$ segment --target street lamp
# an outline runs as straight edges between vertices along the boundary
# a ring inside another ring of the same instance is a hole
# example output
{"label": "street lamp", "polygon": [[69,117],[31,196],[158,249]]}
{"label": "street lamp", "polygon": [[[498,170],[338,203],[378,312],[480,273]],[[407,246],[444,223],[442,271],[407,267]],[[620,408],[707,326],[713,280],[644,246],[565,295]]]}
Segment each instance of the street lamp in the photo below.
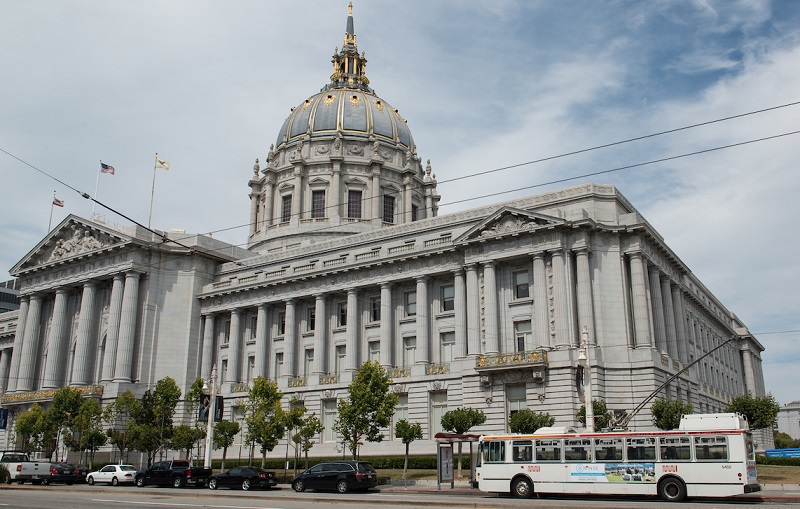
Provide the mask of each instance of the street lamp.
{"label": "street lamp", "polygon": [[591,373],[591,362],[590,358],[591,350],[589,344],[589,335],[587,327],[584,326],[581,337],[578,360],[585,364],[584,371],[585,407],[586,427],[588,431],[594,432],[594,418]]}
{"label": "street lamp", "polygon": [[209,392],[209,404],[207,426],[207,432],[205,448],[204,468],[211,468],[211,455],[213,439],[213,430],[216,411],[216,387],[217,369],[214,365],[210,376],[211,380],[211,387],[209,388],[206,382],[203,387],[204,393],[207,389]]}

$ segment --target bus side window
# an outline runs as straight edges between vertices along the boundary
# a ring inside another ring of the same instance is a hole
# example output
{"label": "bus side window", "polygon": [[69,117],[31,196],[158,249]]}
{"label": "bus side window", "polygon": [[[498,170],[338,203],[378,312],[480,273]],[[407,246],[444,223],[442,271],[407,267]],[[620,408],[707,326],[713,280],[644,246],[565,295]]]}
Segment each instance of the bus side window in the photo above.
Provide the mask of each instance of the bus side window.
{"label": "bus side window", "polygon": [[514,462],[532,462],[532,441],[527,440],[525,441],[514,441],[512,447],[512,456]]}
{"label": "bus side window", "polygon": [[486,462],[503,462],[505,459],[505,442],[501,441],[492,441],[484,443],[484,448],[489,450],[487,455],[486,453]]}

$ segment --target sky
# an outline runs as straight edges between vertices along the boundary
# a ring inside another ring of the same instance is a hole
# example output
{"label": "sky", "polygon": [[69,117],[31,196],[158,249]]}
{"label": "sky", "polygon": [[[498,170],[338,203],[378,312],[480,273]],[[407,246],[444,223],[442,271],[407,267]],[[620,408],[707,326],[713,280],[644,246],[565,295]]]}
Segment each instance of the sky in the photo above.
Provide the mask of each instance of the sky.
{"label": "sky", "polygon": [[[800,217],[800,133],[800,90],[800,1],[723,0],[577,1],[357,0],[353,8],[358,47],[368,58],[366,72],[376,93],[407,120],[422,160],[430,159],[441,199],[440,215],[587,182],[616,185],[704,285],[755,334],[764,347],[763,368],[767,388],[782,405],[800,399],[796,375],[800,369],[800,237],[796,220]],[[348,1],[144,0],[133,2],[94,0],[3,0],[0,21],[0,190],[0,279],[48,233],[70,213],[89,218],[95,212],[111,224],[130,225],[129,221],[82,198],[68,184],[142,224],[148,224],[152,199],[152,227],[162,230],[183,229],[239,244],[245,243],[249,214],[248,183],[256,157],[263,161],[289,111],[328,84],[334,47],[342,47]],[[457,178],[671,130],[666,134],[467,178]],[[172,164],[169,171],[153,172],[155,153]],[[100,160],[115,167],[115,175],[99,174]],[[761,110],[769,110],[715,123],[708,122]],[[66,206],[51,208],[54,193]]]}

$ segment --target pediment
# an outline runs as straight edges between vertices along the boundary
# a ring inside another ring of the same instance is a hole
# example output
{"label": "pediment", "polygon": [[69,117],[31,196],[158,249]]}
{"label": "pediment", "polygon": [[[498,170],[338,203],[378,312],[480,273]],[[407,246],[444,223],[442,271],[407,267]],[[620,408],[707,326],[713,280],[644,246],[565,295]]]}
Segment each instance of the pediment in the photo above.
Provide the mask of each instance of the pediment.
{"label": "pediment", "polygon": [[566,224],[565,220],[560,218],[510,207],[502,207],[456,239],[453,243],[467,243],[477,240],[487,240],[517,235],[541,229],[547,229]]}
{"label": "pediment", "polygon": [[37,269],[51,264],[68,262],[72,260],[111,249],[119,245],[130,242],[131,238],[100,224],[71,215],[66,218],[9,271],[13,274],[31,269]]}

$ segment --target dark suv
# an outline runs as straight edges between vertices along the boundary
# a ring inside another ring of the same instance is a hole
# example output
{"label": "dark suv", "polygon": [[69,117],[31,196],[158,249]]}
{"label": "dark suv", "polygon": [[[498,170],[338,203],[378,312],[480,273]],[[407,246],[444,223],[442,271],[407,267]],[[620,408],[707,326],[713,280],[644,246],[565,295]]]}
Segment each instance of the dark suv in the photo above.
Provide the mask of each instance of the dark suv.
{"label": "dark suv", "polygon": [[295,491],[301,492],[307,489],[320,490],[335,490],[340,493],[345,493],[351,490],[365,490],[377,486],[378,482],[377,474],[372,464],[368,462],[358,461],[337,461],[320,463],[299,474],[292,482],[292,486]]}

